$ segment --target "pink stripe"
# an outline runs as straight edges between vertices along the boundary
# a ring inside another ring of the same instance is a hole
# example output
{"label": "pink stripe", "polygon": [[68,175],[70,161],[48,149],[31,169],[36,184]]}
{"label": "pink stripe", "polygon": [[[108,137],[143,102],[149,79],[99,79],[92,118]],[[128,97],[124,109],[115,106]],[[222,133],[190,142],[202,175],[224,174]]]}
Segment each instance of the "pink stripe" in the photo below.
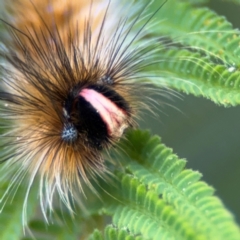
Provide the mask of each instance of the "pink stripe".
{"label": "pink stripe", "polygon": [[93,106],[100,115],[102,119],[105,123],[107,126],[108,132],[110,136],[114,136],[119,137],[121,136],[123,131],[128,125],[126,121],[127,120],[127,116],[125,112],[121,109],[114,103],[102,94],[92,89],[89,89],[85,88],[78,94],[81,96]]}

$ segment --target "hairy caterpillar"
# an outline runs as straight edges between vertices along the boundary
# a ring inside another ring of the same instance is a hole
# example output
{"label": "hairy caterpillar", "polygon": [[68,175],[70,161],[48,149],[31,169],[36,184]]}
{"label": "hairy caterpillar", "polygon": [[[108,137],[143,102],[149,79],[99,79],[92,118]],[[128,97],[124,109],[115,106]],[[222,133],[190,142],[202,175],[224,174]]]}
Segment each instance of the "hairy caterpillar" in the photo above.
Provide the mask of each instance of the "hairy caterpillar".
{"label": "hairy caterpillar", "polygon": [[[131,4],[118,1],[93,0],[68,1],[64,0],[40,1],[21,0],[6,2],[7,16],[2,22],[8,29],[9,34],[3,37],[0,56],[3,58],[0,95],[1,103],[0,108],[2,121],[0,126],[3,130],[1,147],[5,149],[1,157],[5,170],[16,164],[19,168],[12,179],[9,189],[23,180],[28,172],[29,182],[26,199],[36,176],[40,175],[40,201],[43,212],[48,208],[52,208],[53,196],[56,191],[70,210],[74,187],[81,193],[83,181],[91,188],[91,177],[104,174],[107,170],[104,165],[102,151],[107,150],[121,138],[125,129],[135,125],[135,116],[140,108],[144,106],[141,93],[145,90],[145,86],[140,82],[146,77],[143,73],[143,68],[151,63],[152,55],[156,50],[156,43],[140,40],[144,38],[145,30],[155,13],[147,15],[145,9],[148,5],[135,7]],[[156,12],[162,7],[160,5]]]}

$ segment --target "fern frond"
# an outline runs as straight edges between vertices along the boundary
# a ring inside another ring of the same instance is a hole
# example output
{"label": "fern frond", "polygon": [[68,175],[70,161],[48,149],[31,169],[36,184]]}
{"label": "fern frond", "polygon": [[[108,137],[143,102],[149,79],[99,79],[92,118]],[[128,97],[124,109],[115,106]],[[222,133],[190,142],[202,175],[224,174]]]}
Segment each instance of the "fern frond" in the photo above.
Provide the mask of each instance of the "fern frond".
{"label": "fern frond", "polygon": [[[239,66],[240,58],[240,31],[233,28],[231,24],[223,17],[218,15],[211,10],[205,7],[197,7],[193,5],[173,0],[171,0],[164,5],[164,10],[159,13],[155,20],[155,25],[152,29],[151,34],[159,39],[160,51],[158,51],[155,57],[158,64],[154,65],[152,71],[154,77],[150,80],[155,84],[164,84],[168,87],[187,93],[205,97],[219,104],[226,106],[234,106],[240,104],[239,93],[240,85],[239,80],[240,70]],[[156,7],[157,1],[155,1],[152,8]],[[161,23],[158,22],[163,19]]]}
{"label": "fern frond", "polygon": [[173,151],[163,145],[158,137],[152,137],[146,132],[137,131],[128,133],[128,139],[122,143],[121,148],[125,150],[119,157],[121,161],[126,163],[126,173],[118,173],[118,181],[113,189],[108,190],[119,201],[115,202],[107,202],[105,208],[107,212],[113,214],[113,224],[120,228],[127,228],[133,234],[140,234],[145,239],[159,239],[159,235],[163,239],[214,239],[218,240],[223,239],[240,239],[240,234],[239,229],[234,223],[232,215],[226,211],[218,198],[213,196],[214,190],[205,183],[200,181],[201,174],[190,170],[183,170],[185,164],[185,160],[180,160],[171,152]]}
{"label": "fern frond", "polygon": [[187,94],[193,94],[196,96],[202,96],[213,101],[218,104],[221,104],[225,106],[235,106],[240,104],[240,97],[239,93],[240,87],[240,72],[236,70],[232,73],[231,68],[227,68],[226,66],[215,64],[209,61],[207,57],[203,57],[198,53],[190,53],[189,51],[175,48],[162,52],[166,61],[161,61],[158,65],[158,70],[154,73],[161,75],[162,80],[161,81],[156,77],[152,79],[152,82],[157,85],[163,83],[169,87],[183,92]]}
{"label": "fern frond", "polygon": [[[227,65],[238,65],[240,58],[240,50],[239,46],[240,38],[238,29],[233,29],[232,24],[226,20],[226,18],[217,14],[208,8],[204,7],[196,7],[190,4],[181,2],[179,1],[171,0],[164,5],[164,11],[159,12],[158,17],[155,21],[163,20],[161,24],[157,24],[152,28],[151,32],[155,37],[163,36],[168,37],[175,43],[181,44],[185,48],[193,49],[215,58],[218,61]],[[156,8],[157,1],[151,6]],[[173,3],[175,7],[173,8]]]}

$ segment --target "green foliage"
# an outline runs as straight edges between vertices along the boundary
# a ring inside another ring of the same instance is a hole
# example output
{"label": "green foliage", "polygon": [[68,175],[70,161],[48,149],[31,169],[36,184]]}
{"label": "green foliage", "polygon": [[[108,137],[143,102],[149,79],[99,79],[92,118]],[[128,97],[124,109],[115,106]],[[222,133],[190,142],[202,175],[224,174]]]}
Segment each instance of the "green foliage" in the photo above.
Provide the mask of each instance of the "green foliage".
{"label": "green foliage", "polygon": [[[226,106],[234,106],[240,104],[239,91],[240,87],[239,76],[240,44],[239,29],[233,29],[232,25],[223,17],[218,15],[206,7],[198,7],[184,2],[171,0],[164,5],[164,11],[159,11],[157,18],[163,20],[158,24],[156,24],[151,33],[154,36],[164,36],[164,38],[159,40],[162,45],[161,50],[157,53],[156,60],[160,63],[152,67],[156,77],[160,75],[163,79],[153,78],[154,84],[166,84],[167,87],[173,88],[186,93],[205,97],[219,104]],[[156,7],[157,1],[152,7]]]}
{"label": "green foliage", "polygon": [[121,203],[109,203],[106,198],[107,206],[106,211],[113,214],[113,224],[120,229],[127,227],[129,231],[135,235],[140,234],[146,239],[159,239],[159,235],[164,239],[240,239],[239,230],[233,223],[232,217],[223,207],[219,199],[212,196],[214,190],[203,182],[199,181],[201,175],[197,172],[189,170],[183,170],[185,164],[185,160],[179,160],[175,154],[173,154],[171,149],[165,147],[160,141],[158,137],[152,137],[146,132],[137,131],[129,133],[127,141],[122,142],[121,147],[125,151],[126,155],[123,152],[120,157],[122,162],[126,161],[125,169],[125,173],[118,173],[120,184],[115,187],[116,193],[112,189],[108,191],[114,194]]}

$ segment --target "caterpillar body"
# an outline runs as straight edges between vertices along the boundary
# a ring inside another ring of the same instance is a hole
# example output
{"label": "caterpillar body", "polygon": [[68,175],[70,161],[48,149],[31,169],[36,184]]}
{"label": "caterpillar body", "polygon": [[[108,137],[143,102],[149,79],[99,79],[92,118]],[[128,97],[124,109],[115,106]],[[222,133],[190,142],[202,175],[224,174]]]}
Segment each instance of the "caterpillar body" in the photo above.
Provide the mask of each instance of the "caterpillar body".
{"label": "caterpillar body", "polygon": [[150,64],[151,54],[155,53],[156,45],[151,42],[143,40],[147,24],[154,18],[154,13],[145,14],[148,5],[142,6],[135,3],[122,3],[116,0],[109,1],[103,0],[90,1],[86,0],[69,1],[65,0],[20,0],[6,2],[5,7],[8,11],[1,23],[8,29],[8,34],[3,36],[1,48],[2,69],[0,98],[1,102],[0,108],[3,152],[1,160],[5,164],[3,169],[9,169],[13,165],[17,164],[18,170],[12,179],[11,188],[25,177],[27,172],[29,183],[26,198],[36,177],[40,176],[40,202],[44,213],[46,208],[53,209],[53,195],[57,191],[62,201],[71,209],[71,199],[74,194],[72,189],[77,189],[81,193],[83,181],[91,188],[91,179],[98,175],[103,175],[107,170],[101,153],[114,145],[122,137],[126,129],[136,125],[135,118],[140,108],[145,107],[141,94],[146,86],[140,82],[146,77],[143,73],[144,67]]}

